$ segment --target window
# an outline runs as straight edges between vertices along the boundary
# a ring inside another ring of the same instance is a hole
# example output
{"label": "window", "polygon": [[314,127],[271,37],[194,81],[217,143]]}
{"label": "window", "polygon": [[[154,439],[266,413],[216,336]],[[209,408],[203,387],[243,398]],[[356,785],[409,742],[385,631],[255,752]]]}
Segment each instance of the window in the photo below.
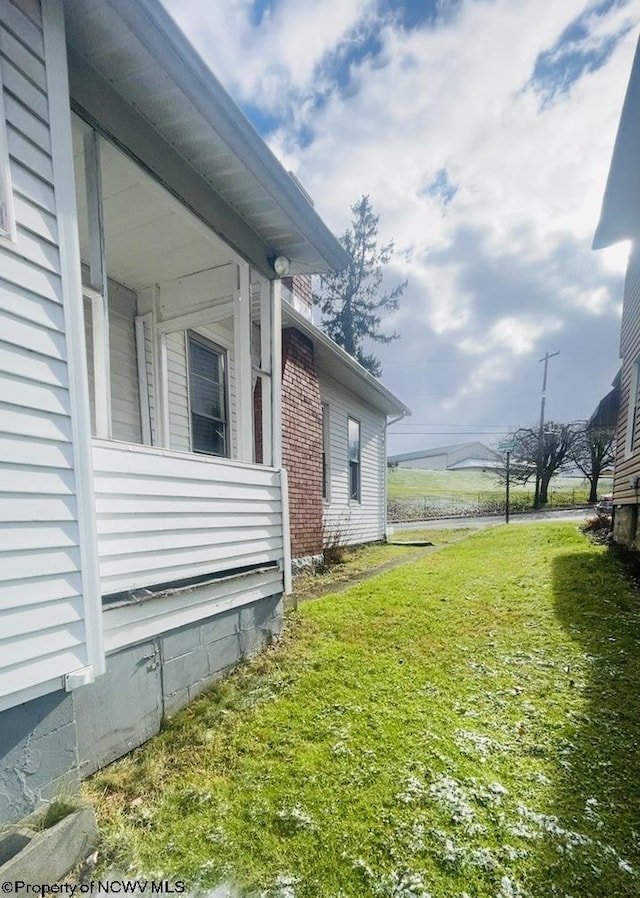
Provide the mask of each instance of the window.
{"label": "window", "polygon": [[13,198],[11,186],[9,162],[3,94],[2,81],[0,77],[0,236],[11,239],[15,241],[15,225],[13,207]]}
{"label": "window", "polygon": [[328,501],[330,497],[330,464],[329,455],[330,439],[329,416],[329,406],[323,403],[322,408],[322,495],[323,499]]}
{"label": "window", "polygon": [[228,456],[228,423],[226,389],[226,352],[207,339],[188,331],[190,409],[192,449],[197,452],[220,456]]}
{"label": "window", "polygon": [[348,417],[348,452],[349,474],[349,499],[355,501],[360,501],[361,487],[361,465],[360,456],[361,446],[360,423],[354,419]]}

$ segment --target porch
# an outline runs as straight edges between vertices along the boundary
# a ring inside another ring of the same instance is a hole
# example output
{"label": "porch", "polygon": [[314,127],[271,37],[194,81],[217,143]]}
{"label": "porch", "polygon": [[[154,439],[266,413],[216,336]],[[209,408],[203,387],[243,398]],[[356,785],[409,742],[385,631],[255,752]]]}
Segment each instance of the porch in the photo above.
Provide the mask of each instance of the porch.
{"label": "porch", "polygon": [[[280,466],[279,395],[280,335],[279,282],[266,280],[140,167],[79,117],[73,116],[74,156],[82,273],[100,588],[105,606],[106,649],[111,651],[133,638],[145,638],[211,613],[211,602],[237,593],[236,580],[242,579],[244,601],[281,593],[289,553]],[[210,596],[201,609],[203,590]]]}

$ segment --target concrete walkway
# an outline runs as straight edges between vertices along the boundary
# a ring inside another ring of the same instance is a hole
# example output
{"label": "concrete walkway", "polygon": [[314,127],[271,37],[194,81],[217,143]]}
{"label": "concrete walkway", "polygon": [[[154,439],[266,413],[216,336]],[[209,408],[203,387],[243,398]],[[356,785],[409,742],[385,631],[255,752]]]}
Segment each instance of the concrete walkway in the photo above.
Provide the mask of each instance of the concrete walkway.
{"label": "concrete walkway", "polygon": [[[363,571],[355,572],[338,580],[334,580],[328,583],[322,583],[319,575],[320,582],[311,590],[296,594],[294,579],[294,592],[285,599],[285,609],[295,608],[297,604],[301,603],[327,595],[341,592],[358,583],[363,582],[376,576],[399,567],[416,561],[427,555],[432,554],[466,538],[471,534],[465,534],[457,540],[441,545],[433,545],[416,548],[416,551],[401,557],[393,559]],[[478,529],[482,528],[465,522],[464,527]]]}
{"label": "concrete walkway", "polygon": [[[311,590],[296,594],[295,583],[293,593],[285,599],[285,607],[290,610],[298,604],[330,594],[341,592],[358,583],[419,559],[454,544],[457,540],[443,545],[425,546],[408,555],[391,560],[363,571],[353,573],[341,579],[325,583],[320,582]],[[422,521],[393,524],[388,527],[390,541],[395,532],[425,529],[473,529],[477,530],[492,526],[505,525],[504,518],[497,516],[481,516],[483,517],[432,519]],[[579,525],[593,510],[589,507],[584,509],[546,510],[516,514],[510,517],[510,524],[525,524],[545,522],[559,522],[574,521]],[[459,539],[465,538],[470,534],[466,534]]]}

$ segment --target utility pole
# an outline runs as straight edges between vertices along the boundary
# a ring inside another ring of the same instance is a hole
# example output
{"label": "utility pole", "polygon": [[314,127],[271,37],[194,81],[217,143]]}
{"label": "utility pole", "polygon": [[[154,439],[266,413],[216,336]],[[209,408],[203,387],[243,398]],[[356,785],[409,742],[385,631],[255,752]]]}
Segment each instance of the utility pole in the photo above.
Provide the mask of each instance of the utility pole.
{"label": "utility pole", "polygon": [[506,453],[506,490],[505,513],[505,523],[509,524],[510,516],[510,458],[511,452],[509,449]]}
{"label": "utility pole", "polygon": [[536,481],[534,503],[534,508],[539,510],[540,504],[540,490],[543,465],[543,453],[544,421],[548,365],[548,361],[552,358],[559,355],[559,351],[551,353],[546,352],[545,355],[539,362],[544,362],[540,417],[538,439],[538,455],[536,471]]}

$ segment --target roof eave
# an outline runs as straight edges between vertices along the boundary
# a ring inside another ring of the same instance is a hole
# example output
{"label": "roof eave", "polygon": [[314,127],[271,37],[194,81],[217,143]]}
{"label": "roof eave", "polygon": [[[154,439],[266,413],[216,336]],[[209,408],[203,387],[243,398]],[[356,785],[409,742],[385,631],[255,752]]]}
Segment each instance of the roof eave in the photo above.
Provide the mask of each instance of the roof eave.
{"label": "roof eave", "polygon": [[621,241],[636,238],[640,230],[640,181],[637,176],[637,162],[640,151],[640,116],[637,111],[640,106],[640,40],[636,50],[623,105],[602,204],[601,213],[592,244],[594,250],[602,249]]}
{"label": "roof eave", "polygon": [[119,0],[106,0],[129,26],[147,50],[160,59],[173,80],[220,134],[233,152],[254,174],[298,229],[305,235],[325,261],[328,270],[345,268],[349,260],[348,255],[299,188],[161,4],[155,0],[138,0],[124,4]]}
{"label": "roof eave", "polygon": [[[260,237],[265,243],[265,251],[271,260],[277,255],[284,254],[290,256],[294,272],[319,273],[345,267],[349,256],[315,210],[310,202],[243,114],[169,15],[157,0],[95,0],[90,7],[76,6],[77,0],[64,0],[72,18],[77,8],[81,16],[85,10],[100,20],[107,36],[114,37],[108,26],[109,17],[114,16],[156,62],[168,79],[226,146],[238,163],[268,197],[273,209],[289,222],[291,243],[299,242],[306,247],[301,259],[293,259],[289,253],[266,237]],[[203,179],[203,190],[209,186],[202,172],[197,172]],[[109,72],[96,71],[109,82]],[[139,78],[146,77],[142,66]],[[100,17],[101,9],[109,15]],[[91,64],[90,47],[87,61]],[[137,109],[144,116],[144,107]]]}
{"label": "roof eave", "polygon": [[412,414],[411,410],[356,360],[315,325],[309,319],[287,304],[283,302],[283,321],[285,325],[289,323],[301,331],[315,343],[320,343],[327,351],[331,353],[337,362],[345,366],[357,376],[371,398],[371,404],[388,416],[395,416],[408,417]]}

